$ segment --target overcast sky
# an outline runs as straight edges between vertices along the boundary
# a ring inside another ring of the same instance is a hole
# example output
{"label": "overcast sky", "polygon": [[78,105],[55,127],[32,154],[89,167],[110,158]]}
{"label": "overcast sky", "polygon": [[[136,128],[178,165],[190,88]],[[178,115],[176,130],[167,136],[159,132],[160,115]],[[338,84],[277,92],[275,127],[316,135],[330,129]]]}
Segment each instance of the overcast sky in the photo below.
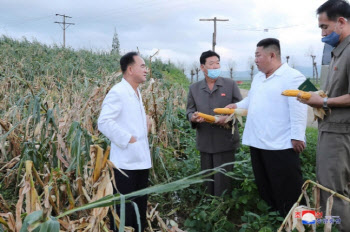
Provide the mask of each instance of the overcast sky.
{"label": "overcast sky", "polygon": [[216,17],[222,19],[229,19],[229,22],[217,22],[217,42],[216,51],[220,54],[223,68],[232,60],[236,62],[236,70],[248,70],[248,57],[254,57],[256,43],[263,38],[274,37],[280,39],[283,59],[285,62],[285,56],[290,55],[290,63],[299,66],[311,66],[311,58],[306,55],[311,52],[316,55],[317,63],[320,65],[323,45],[315,11],[326,0],[137,0],[108,0],[104,1],[90,0],[62,0],[58,1],[38,0],[0,0],[0,34],[19,39],[23,37],[50,45],[55,44],[62,45],[62,29],[53,21],[62,21],[62,17],[55,16],[56,13],[72,16],[67,22],[76,23],[66,30],[66,45],[75,49],[110,50],[115,27],[118,33],[122,52],[134,50],[138,47],[143,55],[149,55],[160,49],[159,57],[165,60],[170,59],[173,63],[185,63],[187,67],[198,61],[201,52],[211,49],[212,45],[213,22],[203,22],[198,19]]}

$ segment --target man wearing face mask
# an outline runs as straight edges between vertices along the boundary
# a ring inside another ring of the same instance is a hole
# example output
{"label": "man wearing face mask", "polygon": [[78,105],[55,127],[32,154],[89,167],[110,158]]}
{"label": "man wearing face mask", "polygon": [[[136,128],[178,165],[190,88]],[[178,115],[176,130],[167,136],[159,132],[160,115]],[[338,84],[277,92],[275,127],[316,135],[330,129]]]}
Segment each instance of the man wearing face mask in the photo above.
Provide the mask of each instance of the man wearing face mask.
{"label": "man wearing face mask", "polygon": [[[319,25],[322,31],[322,41],[334,47],[332,54],[332,59],[329,68],[328,76],[323,84],[322,89],[327,93],[328,97],[322,98],[318,95],[313,93],[310,99],[306,101],[300,98],[298,100],[311,106],[319,108],[323,107],[326,111],[326,115],[323,120],[318,120],[319,129],[316,164],[316,176],[319,183],[349,198],[350,196],[350,26],[349,22],[350,18],[350,6],[348,2],[343,0],[329,0],[319,7],[317,10]],[[350,203],[335,197],[331,214],[333,216],[340,216],[341,222],[338,228],[342,231],[350,231]],[[321,209],[324,213],[326,209],[326,203],[330,194],[321,190]]]}
{"label": "man wearing face mask", "polygon": [[[201,69],[205,78],[191,85],[189,89],[187,107],[187,119],[191,122],[192,128],[196,129],[196,135],[197,148],[200,152],[201,160],[201,170],[214,168],[226,163],[234,161],[235,150],[239,147],[239,134],[237,124],[235,124],[235,131],[234,135],[231,128],[224,127],[227,116],[220,116],[216,123],[210,124],[204,121],[204,119],[198,116],[198,112],[212,115],[216,114],[212,111],[216,108],[222,108],[229,104],[240,101],[242,98],[238,87],[234,81],[228,78],[220,77],[220,57],[217,53],[210,51],[203,52],[200,58]],[[219,196],[226,190],[226,194],[231,194],[232,186],[230,178],[222,174],[215,174],[213,178],[214,182],[206,182],[206,190],[208,194]],[[233,165],[224,167],[228,171],[233,171]]]}

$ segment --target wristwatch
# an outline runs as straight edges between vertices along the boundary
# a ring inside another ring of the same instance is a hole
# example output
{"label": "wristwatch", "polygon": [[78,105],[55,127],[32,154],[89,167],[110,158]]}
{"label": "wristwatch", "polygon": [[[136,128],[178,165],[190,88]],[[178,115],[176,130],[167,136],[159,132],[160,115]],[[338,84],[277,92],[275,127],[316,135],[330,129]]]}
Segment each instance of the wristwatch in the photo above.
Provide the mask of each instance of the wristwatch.
{"label": "wristwatch", "polygon": [[323,106],[322,106],[324,110],[328,110],[329,108],[327,103],[328,99],[328,97],[324,97],[326,98],[323,98]]}

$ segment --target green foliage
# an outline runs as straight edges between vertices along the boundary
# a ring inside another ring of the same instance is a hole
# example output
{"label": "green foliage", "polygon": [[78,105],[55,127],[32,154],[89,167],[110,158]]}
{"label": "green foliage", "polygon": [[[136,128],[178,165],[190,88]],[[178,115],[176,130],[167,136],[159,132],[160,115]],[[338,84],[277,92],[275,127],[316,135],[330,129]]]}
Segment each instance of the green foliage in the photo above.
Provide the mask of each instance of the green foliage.
{"label": "green foliage", "polygon": [[59,47],[55,45],[51,47],[37,42],[28,42],[25,38],[21,41],[15,40],[5,36],[0,38],[0,67],[2,67],[1,74],[3,76],[14,76],[18,74],[23,78],[31,81],[35,78],[46,76],[53,76],[58,78],[57,82],[65,81],[70,77],[78,78],[87,76],[91,82],[94,78],[100,78],[110,73],[117,71],[119,66],[119,54],[113,53],[112,54],[103,52],[93,52],[85,50],[80,50],[76,51],[72,49]]}
{"label": "green foliage", "polygon": [[242,84],[238,84],[238,86],[240,89],[244,89],[249,90],[251,87],[251,81],[249,80],[247,81],[243,81],[243,83]]}
{"label": "green foliage", "polygon": [[190,84],[188,79],[183,72],[179,69],[172,63],[169,61],[168,63],[164,63],[159,59],[154,59],[156,60],[152,62],[152,71],[153,77],[157,78],[158,79],[165,78],[163,79],[167,80],[168,84],[175,84],[175,83],[179,84],[183,87],[187,88]]}
{"label": "green foliage", "polygon": [[303,175],[304,180],[310,179],[311,180],[316,180],[316,151],[318,135],[318,130],[315,128],[311,128],[311,127],[306,129],[306,137],[307,141],[306,143],[307,145],[304,151],[300,155],[301,163],[301,167]]}
{"label": "green foliage", "polygon": [[[95,53],[90,51],[65,49],[55,46],[51,47],[35,42],[31,43],[25,39],[18,41],[3,36],[0,40],[0,81],[9,92],[9,96],[0,95],[0,101],[7,99],[6,105],[0,106],[0,116],[9,120],[13,126],[11,131],[1,136],[0,140],[5,139],[13,131],[18,133],[22,131],[21,138],[28,138],[21,145],[21,162],[13,168],[20,171],[24,161],[28,159],[33,160],[36,168],[40,172],[46,164],[49,169],[59,169],[61,164],[56,156],[58,143],[59,120],[65,110],[73,109],[76,97],[80,97],[80,104],[85,103],[95,87],[103,86],[102,79],[119,69],[119,54]],[[157,209],[163,218],[176,219],[181,227],[185,226],[187,231],[276,231],[283,219],[277,213],[269,211],[269,207],[259,197],[255,183],[250,160],[249,147],[241,146],[236,155],[236,163],[233,171],[226,174],[232,177],[233,191],[221,197],[213,197],[205,194],[202,184],[189,185],[193,182],[176,182],[200,172],[200,158],[196,147],[195,132],[186,118],[186,113],[183,107],[174,105],[174,96],[168,96],[164,102],[165,110],[159,117],[159,125],[165,125],[168,143],[160,142],[158,133],[151,136],[150,141],[154,167],[150,176],[152,188],[144,191],[156,194],[150,195],[150,202],[159,204]],[[68,130],[62,139],[69,145],[70,167],[64,171],[76,171],[78,176],[89,158],[89,144],[101,144],[105,149],[109,142],[102,136],[97,136],[88,131],[83,121],[85,115],[79,113],[67,126]],[[185,75],[170,62],[166,64],[157,59],[152,64],[152,75],[162,83],[161,88],[172,92],[178,89],[188,89],[189,82]],[[317,137],[317,130],[309,127],[306,132],[307,140],[307,147],[301,156],[302,170],[305,179],[315,180],[315,160]],[[96,106],[87,105],[91,111],[91,127],[96,128],[96,120],[100,105]],[[50,94],[51,89],[43,87],[49,86],[54,83],[53,89],[58,89],[62,96]],[[40,222],[56,223],[53,218],[43,220],[40,215]],[[238,87],[249,89],[251,81],[244,83]],[[56,104],[49,107],[46,102],[51,97]],[[109,203],[107,197],[93,206]],[[179,104],[183,104],[187,96],[179,96]],[[67,101],[64,109],[59,105],[64,97]],[[40,133],[35,131],[40,124]],[[195,183],[199,183],[203,180],[196,179]],[[28,220],[34,216],[27,215]],[[175,182],[179,185],[168,185]],[[240,127],[240,135],[244,128]],[[27,122],[28,127],[22,126]],[[84,105],[78,105],[79,109]]]}
{"label": "green foliage", "polygon": [[30,230],[30,231],[37,232],[45,232],[50,231],[55,232],[59,232],[60,227],[59,223],[56,218],[52,217],[45,218],[43,215],[43,211],[42,210],[33,212],[25,217],[23,224],[21,228],[20,232],[25,232],[29,231],[29,227],[34,230]]}

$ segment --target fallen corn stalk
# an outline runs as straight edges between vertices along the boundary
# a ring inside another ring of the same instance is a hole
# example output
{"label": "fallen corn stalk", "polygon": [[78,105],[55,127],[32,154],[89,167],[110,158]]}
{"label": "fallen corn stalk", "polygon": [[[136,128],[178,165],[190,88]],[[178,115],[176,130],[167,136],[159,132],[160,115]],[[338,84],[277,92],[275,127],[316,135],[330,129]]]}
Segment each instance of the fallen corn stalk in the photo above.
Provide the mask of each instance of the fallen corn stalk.
{"label": "fallen corn stalk", "polygon": [[[337,197],[345,201],[350,202],[350,199],[344,196],[313,181],[309,180],[306,180],[302,187],[302,192],[297,201],[290,210],[277,232],[281,232],[284,227],[287,231],[291,231],[296,228],[299,227],[298,231],[303,231],[303,225],[302,228],[297,223],[293,222],[293,212],[297,209],[304,194],[309,185],[310,184],[314,185],[317,188],[327,192],[331,193],[331,195],[328,200],[327,205],[327,211],[330,216],[331,208],[332,208],[333,196]],[[316,205],[318,205],[318,202],[316,202]],[[293,226],[290,225],[292,224]],[[327,231],[329,230],[324,230]]]}

